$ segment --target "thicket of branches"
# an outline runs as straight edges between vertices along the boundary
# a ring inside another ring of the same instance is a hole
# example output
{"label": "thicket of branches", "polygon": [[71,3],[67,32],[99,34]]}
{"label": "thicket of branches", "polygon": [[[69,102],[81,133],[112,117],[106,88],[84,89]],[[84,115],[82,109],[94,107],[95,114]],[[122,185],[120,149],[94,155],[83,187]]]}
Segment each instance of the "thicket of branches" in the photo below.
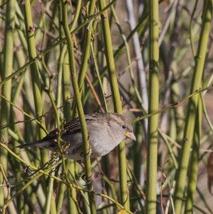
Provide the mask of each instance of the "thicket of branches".
{"label": "thicket of branches", "polygon": [[[74,1],[65,0],[55,1],[24,1],[9,0],[0,2],[0,34],[1,38],[0,67],[0,201],[1,213],[102,213],[205,213],[212,213],[213,208],[209,198],[213,182],[212,127],[211,121],[212,115],[212,86],[213,54],[212,43],[213,35],[211,30],[212,18],[212,0],[196,1],[160,1],[156,0],[144,1],[110,1],[106,0]],[[54,128],[62,129],[64,123],[78,115],[82,124],[82,133],[84,137],[84,153],[88,154],[89,145],[84,113],[95,112],[126,112],[133,121],[137,141],[127,146],[123,141],[117,149],[101,160],[101,166],[97,167],[97,162],[91,162],[89,155],[85,155],[85,160],[83,166],[71,160],[67,160],[63,154],[53,154],[46,150],[32,149],[21,150],[17,146],[24,143],[30,143],[40,139]]]}

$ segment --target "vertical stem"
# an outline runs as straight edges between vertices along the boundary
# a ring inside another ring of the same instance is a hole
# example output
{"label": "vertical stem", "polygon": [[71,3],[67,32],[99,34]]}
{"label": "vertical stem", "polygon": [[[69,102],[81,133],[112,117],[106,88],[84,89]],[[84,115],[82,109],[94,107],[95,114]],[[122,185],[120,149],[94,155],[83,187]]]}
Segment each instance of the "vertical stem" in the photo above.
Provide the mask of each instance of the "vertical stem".
{"label": "vertical stem", "polygon": [[81,100],[81,97],[78,84],[77,72],[76,72],[74,55],[73,50],[73,44],[69,30],[69,28],[67,18],[67,7],[68,1],[64,0],[61,0],[62,4],[62,15],[63,15],[62,19],[62,23],[64,30],[67,43],[67,45],[69,61],[71,75],[71,79],[75,96],[79,116],[82,130],[83,144],[84,148],[85,166],[87,182],[89,193],[90,209],[92,214],[97,212],[96,211],[93,192],[92,193],[91,173],[90,151],[90,147],[88,137],[88,131],[83,108]]}
{"label": "vertical stem", "polygon": [[[43,117],[40,116],[43,114],[43,100],[41,86],[41,80],[39,72],[40,72],[39,62],[36,60],[35,62],[31,64],[30,69],[31,67],[31,76],[33,91],[35,108],[36,116],[44,128],[45,126],[45,122]],[[26,28],[27,34],[28,49],[30,60],[34,60],[37,56],[36,46],[35,35],[35,29],[32,18],[31,8],[31,4],[29,0],[26,0],[24,5],[25,21]],[[51,209],[52,213],[56,208],[55,201],[51,199],[51,193],[53,185],[52,182],[54,181],[50,179],[48,184],[47,191],[47,197],[48,201],[45,208],[45,213],[49,213]],[[46,151],[41,151],[42,157],[42,162],[45,163],[48,161],[48,152]],[[38,127],[38,134],[40,139],[44,137],[45,134],[43,129]]]}
{"label": "vertical stem", "polygon": [[187,196],[186,204],[186,208],[185,213],[193,213],[194,195],[196,191],[197,183],[198,168],[199,160],[199,147],[201,135],[202,117],[202,112],[203,114],[202,107],[202,102],[200,97],[199,100],[197,115],[195,129],[194,140],[192,154],[190,167],[189,172],[189,186]]}
{"label": "vertical stem", "polygon": [[59,193],[57,199],[56,205],[57,211],[57,213],[61,213],[61,210],[64,198],[64,194],[66,189],[66,185],[63,183],[61,183],[59,187]]}
{"label": "vertical stem", "polygon": [[[122,113],[122,103],[121,101],[119,89],[118,82],[116,74],[116,70],[114,58],[113,53],[112,42],[110,29],[108,15],[107,16],[107,11],[104,11],[101,15],[103,25],[103,29],[104,39],[106,50],[106,57],[108,70],[110,79],[111,87],[113,98],[114,103],[115,111],[119,113]],[[121,202],[126,209],[129,209],[129,197],[127,179],[127,170],[126,161],[125,146],[125,142],[121,142],[119,146],[119,168],[120,184],[121,198]],[[105,8],[106,4],[105,0],[101,0],[103,1],[99,1],[101,11]]]}
{"label": "vertical stem", "polygon": [[[150,39],[149,56],[150,57],[149,62],[150,69],[149,74],[149,106],[148,113],[151,114],[154,112],[158,111],[159,107],[159,46],[158,42],[159,36],[159,9],[158,0],[151,0],[149,3],[149,28],[150,36],[149,34]],[[159,114],[154,114],[149,118],[148,123],[148,151],[147,158],[148,156],[147,165],[147,196],[146,213],[152,214],[151,213],[156,214],[156,201],[157,179],[157,160],[158,132],[158,128]]]}
{"label": "vertical stem", "polygon": [[[63,94],[64,113],[64,117],[68,120],[72,119],[71,116],[71,110],[72,110],[70,101],[71,95],[71,90],[70,92],[71,85],[71,81],[69,67],[69,62],[67,50],[67,46],[65,46],[61,44],[61,48],[60,63],[62,71],[62,75],[63,79],[62,78]],[[76,196],[76,189],[70,186],[70,190],[67,195],[68,197],[68,204],[69,202],[68,209],[68,213],[72,213],[74,214],[78,212],[77,210],[76,201],[77,201]],[[75,15],[72,21],[71,28],[70,26],[70,31],[71,31],[75,28],[79,18],[82,4],[82,0],[79,0],[77,4]],[[75,175],[75,164],[74,160],[67,160],[65,166],[64,165],[66,173],[67,174],[68,169],[74,178]],[[64,184],[61,184],[61,190],[59,199],[59,201],[61,197],[63,200],[63,197],[65,189]],[[62,16],[63,18],[62,11],[62,6],[60,9],[60,24],[62,21]],[[63,27],[61,27],[61,35],[63,35]],[[60,207],[60,200],[58,204]],[[62,206],[62,202],[61,200],[61,204]],[[60,208],[59,206],[58,209]]]}
{"label": "vertical stem", "polygon": [[[45,126],[45,122],[43,117],[39,117],[43,114],[43,105],[41,87],[41,81],[39,75],[39,68],[38,61],[33,62],[30,67],[31,69],[31,75],[33,90],[35,108],[36,112],[36,116],[44,128]],[[34,36],[35,30],[32,19],[31,8],[30,2],[31,1],[27,0],[24,2],[25,22],[27,35],[28,49],[30,60],[34,60],[37,56],[36,48],[35,35]],[[44,164],[48,159],[47,153],[46,151],[42,151],[42,160]],[[38,133],[40,140],[45,134],[42,128],[38,128]]]}
{"label": "vertical stem", "polygon": [[[1,74],[2,80],[11,75],[13,70],[13,38],[15,18],[15,7],[16,1],[14,0],[8,0],[7,3],[6,13],[5,28],[6,28],[5,33],[4,57],[4,62],[2,76]],[[2,88],[1,93],[7,100],[3,99],[1,101],[1,109],[0,107],[1,113],[0,123],[3,127],[4,126],[9,123],[10,119],[10,105],[12,85],[12,80],[10,79],[4,83]],[[5,173],[7,172],[7,154],[6,150],[2,149],[0,149],[0,163]],[[8,127],[0,130],[0,141],[3,143],[8,143]],[[3,189],[2,186],[0,188],[0,208],[2,208],[4,204],[4,198],[6,197],[4,194],[4,187]],[[0,171],[0,185],[5,185],[6,185],[4,181],[3,172]]]}
{"label": "vertical stem", "polygon": [[[83,42],[83,58],[82,63],[80,69],[78,80],[78,81],[80,92],[82,92],[84,80],[88,69],[88,61],[90,56],[90,52],[91,48],[90,47],[92,40],[93,23],[93,19],[91,22],[89,22],[86,28],[86,31],[85,36]],[[95,4],[96,0],[91,0],[89,5],[89,9],[88,13],[89,17],[90,15],[94,15],[95,8]],[[71,29],[71,31],[74,29],[74,25]],[[75,107],[74,108],[74,114],[75,112]],[[75,102],[74,105],[72,106],[75,106]],[[78,3],[79,5],[79,0]]]}
{"label": "vertical stem", "polygon": [[[70,87],[71,88],[69,65],[68,57],[68,53],[66,52],[64,57],[63,60],[63,95],[64,111],[64,115],[66,119],[71,119],[71,104],[69,101],[69,100],[71,97]],[[71,213],[73,214],[77,213],[76,200],[76,189],[72,187],[70,187],[70,190],[68,196],[70,197],[68,198],[69,204],[68,208],[69,208]],[[71,172],[73,177],[75,176],[75,162],[72,160],[67,160],[67,163],[65,167]],[[60,184],[63,185],[65,184]]]}
{"label": "vertical stem", "polygon": [[[177,174],[177,179],[175,191],[174,195],[175,205],[175,210],[176,214],[182,213],[181,212],[183,201],[183,199],[187,177],[187,172],[189,164],[190,155],[190,151],[193,143],[193,139],[195,126],[195,122],[197,115],[198,101],[199,95],[194,95],[189,101],[187,112],[186,124],[185,126],[184,133],[182,150],[180,153],[179,164],[179,168]],[[195,92],[195,91],[201,87],[201,83],[204,69],[204,65],[207,49],[209,35],[211,27],[212,11],[212,0],[205,0],[205,3],[203,7],[202,24],[201,34],[198,47],[197,56],[195,59],[195,68],[193,76],[193,80],[191,86],[191,93]]]}
{"label": "vertical stem", "polygon": [[[92,40],[91,41],[92,36],[93,24],[89,23],[89,24],[86,30],[87,30],[85,36],[83,44],[84,49],[83,52],[83,61],[81,65],[80,72],[79,81],[79,85],[80,89],[82,89],[83,83],[88,67],[88,61],[90,54],[90,44]],[[89,10],[89,14],[87,15],[92,15],[94,14],[95,6],[95,0],[91,0],[90,3]]]}
{"label": "vertical stem", "polygon": [[[146,111],[147,111],[148,107],[147,85],[146,80],[146,76],[143,59],[142,53],[140,45],[139,35],[136,31],[132,38],[134,50],[135,55],[137,60],[136,63],[137,63],[138,81],[139,86],[140,94],[143,100],[143,106]],[[126,5],[128,12],[128,18],[131,30],[133,31],[136,26],[135,14],[134,13],[133,1],[129,0],[126,0]],[[145,124],[146,130],[147,132],[147,120],[145,120]]]}
{"label": "vertical stem", "polygon": [[[54,214],[58,213],[56,211],[56,206],[53,206],[54,205],[56,204],[54,203],[53,202],[54,199],[53,192],[54,179],[50,177],[49,180],[48,189],[48,193],[47,198],[45,204],[45,214],[49,214],[49,213]],[[54,175],[54,172],[52,172],[51,175]],[[51,205],[52,204],[52,207]]]}

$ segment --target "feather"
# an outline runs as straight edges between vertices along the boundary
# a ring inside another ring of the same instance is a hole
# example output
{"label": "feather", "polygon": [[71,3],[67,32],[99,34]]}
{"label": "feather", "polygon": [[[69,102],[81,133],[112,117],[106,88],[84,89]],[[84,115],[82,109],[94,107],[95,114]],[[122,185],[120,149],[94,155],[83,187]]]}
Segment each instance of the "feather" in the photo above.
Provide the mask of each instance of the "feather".
{"label": "feather", "polygon": [[45,141],[41,140],[43,141],[35,141],[37,142],[23,144],[18,146],[18,148],[35,147],[44,148],[45,147],[49,148],[51,146],[49,141]]}

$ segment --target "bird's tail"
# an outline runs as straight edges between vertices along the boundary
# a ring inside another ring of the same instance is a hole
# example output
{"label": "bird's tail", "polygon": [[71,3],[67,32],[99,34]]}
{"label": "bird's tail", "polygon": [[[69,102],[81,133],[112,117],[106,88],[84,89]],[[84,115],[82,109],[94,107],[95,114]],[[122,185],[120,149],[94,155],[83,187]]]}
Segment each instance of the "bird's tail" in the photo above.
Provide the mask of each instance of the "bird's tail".
{"label": "bird's tail", "polygon": [[50,142],[48,141],[35,141],[37,142],[23,144],[18,146],[18,148],[25,149],[23,148],[31,147],[46,148],[50,146]]}

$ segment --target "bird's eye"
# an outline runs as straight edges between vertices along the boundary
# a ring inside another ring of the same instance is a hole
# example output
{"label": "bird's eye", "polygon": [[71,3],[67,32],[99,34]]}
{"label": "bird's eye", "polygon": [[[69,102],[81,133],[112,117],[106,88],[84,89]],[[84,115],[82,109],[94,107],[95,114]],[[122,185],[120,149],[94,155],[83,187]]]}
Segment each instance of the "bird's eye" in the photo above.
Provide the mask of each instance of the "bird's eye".
{"label": "bird's eye", "polygon": [[121,126],[123,127],[121,128],[126,129],[126,126],[124,125]]}

